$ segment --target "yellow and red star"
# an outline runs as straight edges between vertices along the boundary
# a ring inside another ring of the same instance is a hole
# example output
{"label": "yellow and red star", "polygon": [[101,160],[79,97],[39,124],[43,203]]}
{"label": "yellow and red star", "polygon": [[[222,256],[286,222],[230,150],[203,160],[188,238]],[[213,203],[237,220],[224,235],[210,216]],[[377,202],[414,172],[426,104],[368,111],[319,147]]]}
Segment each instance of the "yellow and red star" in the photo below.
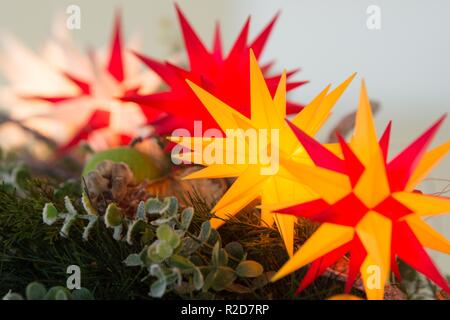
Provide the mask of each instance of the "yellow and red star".
{"label": "yellow and red star", "polygon": [[320,227],[278,272],[273,279],[273,282],[310,263],[310,267],[298,290],[303,289],[343,255],[350,254],[350,260],[346,291],[350,290],[360,272],[368,299],[382,299],[384,295],[384,288],[391,270],[400,278],[396,260],[399,258],[426,276],[448,292],[450,288],[426,252],[424,247],[450,254],[450,242],[423,221],[423,217],[450,212],[450,198],[422,194],[414,190],[417,185],[450,149],[450,140],[426,153],[426,149],[444,119],[444,116],[392,160],[387,161],[390,131],[389,125],[380,140],[378,140],[373,121],[369,102],[365,86],[363,81],[357,114],[354,134],[349,144],[339,137],[343,158],[337,156],[294,125],[290,126],[317,167],[289,161],[283,165],[320,196],[315,199],[305,203],[279,207],[274,212],[308,218],[323,223]]}

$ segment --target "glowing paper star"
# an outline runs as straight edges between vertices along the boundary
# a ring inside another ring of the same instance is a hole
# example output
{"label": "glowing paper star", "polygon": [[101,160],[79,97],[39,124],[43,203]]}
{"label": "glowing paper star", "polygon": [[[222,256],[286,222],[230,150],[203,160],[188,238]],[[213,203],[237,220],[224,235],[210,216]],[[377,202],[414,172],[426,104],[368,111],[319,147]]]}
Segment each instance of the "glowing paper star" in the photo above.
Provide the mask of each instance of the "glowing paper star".
{"label": "glowing paper star", "polygon": [[118,14],[110,49],[105,58],[101,52],[92,52],[88,55],[81,54],[72,44],[66,33],[65,20],[59,21],[53,38],[47,44],[43,53],[38,56],[11,39],[4,38],[6,53],[0,60],[1,67],[6,77],[11,83],[0,95],[1,104],[14,106],[12,113],[13,117],[53,138],[61,144],[60,153],[75,146],[82,140],[88,140],[92,147],[97,150],[128,143],[130,139],[138,134],[140,129],[147,121],[139,106],[133,103],[125,103],[119,98],[132,92],[151,93],[161,84],[157,75],[149,71],[145,72],[140,71],[140,62],[134,55],[124,52],[122,44],[120,16]]}
{"label": "glowing paper star", "polygon": [[284,163],[287,168],[320,196],[309,202],[274,210],[278,212],[307,218],[323,223],[312,236],[278,272],[274,277],[273,282],[312,262],[308,271],[300,286],[299,291],[303,289],[344,254],[350,253],[349,271],[346,287],[348,293],[360,271],[368,299],[382,299],[384,295],[384,287],[391,270],[400,278],[396,259],[399,258],[432,280],[449,293],[449,286],[429,257],[424,247],[450,254],[450,242],[423,221],[422,217],[431,216],[450,211],[450,198],[426,195],[413,191],[415,187],[450,149],[450,141],[428,152],[425,150],[442,122],[442,118],[393,159],[387,162],[390,128],[390,124],[378,142],[366,90],[363,82],[356,120],[355,131],[349,145],[340,137],[343,159],[330,152],[295,126],[291,126],[317,167],[306,166],[293,162]]}
{"label": "glowing paper star", "polygon": [[[292,158],[307,165],[314,165],[302,148],[286,121],[286,73],[282,75],[273,99],[252,50],[250,57],[250,74],[251,118],[246,117],[192,82],[187,82],[226,135],[225,139],[221,137],[221,131],[214,137],[172,137],[171,141],[176,142],[192,150],[192,153],[186,153],[179,157],[208,167],[191,175],[186,178],[204,178],[237,177],[234,183],[213,209],[215,216],[211,221],[213,228],[220,227],[228,217],[236,214],[255,199],[261,199],[262,205],[271,205],[286,201],[308,201],[316,196],[300,182],[296,182],[287,170],[276,162],[275,153],[281,157]],[[353,76],[327,95],[328,87],[293,119],[294,123],[312,135],[316,133],[329,115],[331,109],[353,78]],[[260,218],[270,226],[275,221],[289,254],[293,253],[294,224],[296,218],[286,215],[274,215],[264,208]],[[208,160],[203,157],[210,154],[219,155],[219,159]],[[270,164],[261,159],[261,154],[270,155]],[[249,133],[248,137],[243,136],[235,135],[240,129],[243,134]],[[244,149],[234,147],[245,141]],[[252,145],[251,133],[255,133],[255,138]],[[254,157],[257,149],[261,152]],[[227,161],[230,154],[232,161]],[[225,157],[224,161],[219,161]]]}
{"label": "glowing paper star", "polygon": [[[185,128],[193,133],[193,124],[195,120],[200,120],[204,129],[217,128],[217,123],[206,110],[187,84],[184,79],[188,79],[214,95],[247,117],[250,113],[250,84],[247,75],[250,69],[248,52],[251,47],[258,59],[261,54],[273,27],[277,19],[277,15],[252,43],[248,44],[248,37],[250,18],[246,23],[228,55],[224,57],[219,25],[217,25],[213,48],[211,52],[206,48],[188,22],[177,5],[176,8],[183,35],[189,62],[190,70],[185,70],[168,62],[162,63],[145,56],[137,54],[140,59],[163,79],[169,87],[169,91],[148,95],[133,94],[125,98],[126,101],[132,101],[140,104],[147,115],[152,116],[156,110],[164,111],[168,116],[153,124],[160,135],[171,134],[174,129]],[[266,77],[266,81],[273,96],[281,76]],[[293,103],[288,103],[288,113],[298,112],[302,107]],[[291,90],[307,82],[291,82],[287,84],[287,91]],[[271,63],[262,68],[265,74],[270,70]],[[287,73],[288,78],[297,72],[297,70]]]}

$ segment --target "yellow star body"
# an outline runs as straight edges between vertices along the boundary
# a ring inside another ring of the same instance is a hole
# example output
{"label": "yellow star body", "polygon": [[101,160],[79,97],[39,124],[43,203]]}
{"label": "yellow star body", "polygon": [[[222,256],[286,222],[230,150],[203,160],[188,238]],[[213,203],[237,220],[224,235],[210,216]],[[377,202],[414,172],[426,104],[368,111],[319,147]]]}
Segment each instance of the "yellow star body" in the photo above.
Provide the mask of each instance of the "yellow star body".
{"label": "yellow star body", "polygon": [[[365,86],[363,81],[356,119],[354,134],[348,146],[350,150],[364,167],[355,184],[351,182],[350,175],[322,167],[315,167],[288,161],[283,165],[320,196],[316,200],[324,206],[308,216],[312,219],[321,215],[323,224],[319,228],[279,271],[272,280],[275,281],[306,265],[331,256],[333,251],[348,245],[351,260],[356,250],[351,241],[360,241],[366,254],[362,262],[358,265],[368,299],[384,299],[384,284],[388,281],[392,261],[399,257],[447,290],[449,286],[436,269],[422,246],[450,254],[450,242],[424,222],[421,217],[450,212],[450,199],[425,195],[413,191],[426,175],[450,149],[450,141],[428,152],[417,151],[419,146],[425,150],[427,143],[424,139],[431,139],[441,121],[431,128],[395,159],[388,163],[377,137]],[[400,160],[405,161],[406,153],[415,156],[418,165],[404,164],[411,165],[412,172],[403,173],[401,166],[394,167]],[[301,205],[288,207],[280,205],[273,211],[286,213],[301,212],[295,216],[305,216],[305,207]],[[350,197],[364,209],[357,209],[358,205],[339,206]],[[397,177],[408,177],[406,183],[398,184],[393,180]],[[357,214],[361,216],[352,221],[349,217]],[[325,219],[323,215],[326,209],[328,214]],[[379,283],[373,282],[375,276]]]}
{"label": "yellow star body", "polygon": [[[183,154],[179,158],[207,166],[207,167],[186,177],[187,179],[202,178],[237,177],[234,183],[213,209],[215,216],[211,221],[213,227],[217,228],[224,224],[226,219],[236,214],[250,203],[256,199],[260,199],[262,206],[271,205],[288,201],[307,201],[317,196],[311,190],[300,181],[294,180],[290,173],[281,165],[272,174],[262,174],[263,170],[269,170],[268,165],[260,161],[252,162],[249,149],[254,147],[247,138],[245,153],[234,148],[230,151],[230,146],[234,145],[234,137],[227,136],[223,138],[217,137],[206,138],[198,137],[189,138],[183,137],[170,137],[171,141],[176,142],[192,150],[192,152]],[[265,152],[271,152],[271,147],[275,147],[281,158],[288,158],[308,166],[313,165],[312,161],[303,149],[285,120],[286,114],[286,73],[282,75],[274,99],[270,94],[261,71],[254,56],[251,51],[250,55],[251,75],[251,119],[247,118],[196,85],[188,81],[192,89],[220,126],[225,133],[229,130],[252,130],[258,132],[277,132],[277,140],[272,142],[273,136],[269,134],[266,141],[258,140],[258,147]],[[329,116],[331,109],[354,77],[353,75],[328,95],[329,86],[321,93],[293,119],[293,123],[312,135],[317,132]],[[296,218],[291,216],[283,215],[274,215],[268,210],[262,208],[261,217],[263,222],[270,226],[275,222],[282,237],[289,254],[293,254],[294,225]],[[196,156],[200,153],[204,153],[211,145],[215,147],[215,153],[231,155],[236,159],[241,155],[243,160],[239,163],[208,163]],[[329,145],[330,150],[338,150],[335,145]]]}

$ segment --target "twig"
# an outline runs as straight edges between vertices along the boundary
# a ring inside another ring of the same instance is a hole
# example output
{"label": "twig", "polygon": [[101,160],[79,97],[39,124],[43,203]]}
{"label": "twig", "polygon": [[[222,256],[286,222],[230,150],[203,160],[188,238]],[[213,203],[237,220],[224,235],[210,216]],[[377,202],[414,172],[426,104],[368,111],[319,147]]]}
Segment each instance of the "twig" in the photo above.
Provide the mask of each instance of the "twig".
{"label": "twig", "polygon": [[[337,136],[336,133],[338,133],[343,136],[345,136],[350,133],[350,131],[354,128],[356,111],[348,114],[342,118],[339,122],[330,132],[327,139],[327,143],[334,143],[338,142]],[[375,114],[381,109],[380,103],[376,101],[370,101],[370,102],[372,109],[372,113]]]}
{"label": "twig", "polygon": [[53,148],[57,148],[58,144],[52,139],[45,136],[37,131],[33,129],[28,127],[20,121],[15,119],[13,119],[7,115],[3,114],[0,114],[0,125],[7,123],[12,123],[18,126],[23,130],[28,133],[32,135],[37,139],[42,141],[48,145]]}
{"label": "twig", "polygon": [[23,156],[23,160],[26,165],[31,171],[44,175],[51,176],[65,180],[66,179],[75,178],[79,177],[76,170],[68,170],[54,164],[43,161],[41,161],[29,156]]}

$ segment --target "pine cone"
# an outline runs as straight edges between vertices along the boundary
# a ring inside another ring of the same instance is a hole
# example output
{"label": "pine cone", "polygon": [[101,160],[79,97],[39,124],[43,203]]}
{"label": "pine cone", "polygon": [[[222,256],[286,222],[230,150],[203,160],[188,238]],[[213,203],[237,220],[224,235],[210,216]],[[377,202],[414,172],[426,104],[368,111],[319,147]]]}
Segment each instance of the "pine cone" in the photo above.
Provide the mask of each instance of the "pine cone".
{"label": "pine cone", "polygon": [[121,162],[117,163],[110,160],[106,160],[98,164],[95,170],[88,173],[86,180],[86,184],[88,195],[93,206],[101,213],[105,212],[108,205],[113,202],[122,209],[125,215],[132,217],[135,213],[138,205],[140,201],[145,200],[149,197],[147,190],[147,182],[136,183],[132,172],[127,164]]}

